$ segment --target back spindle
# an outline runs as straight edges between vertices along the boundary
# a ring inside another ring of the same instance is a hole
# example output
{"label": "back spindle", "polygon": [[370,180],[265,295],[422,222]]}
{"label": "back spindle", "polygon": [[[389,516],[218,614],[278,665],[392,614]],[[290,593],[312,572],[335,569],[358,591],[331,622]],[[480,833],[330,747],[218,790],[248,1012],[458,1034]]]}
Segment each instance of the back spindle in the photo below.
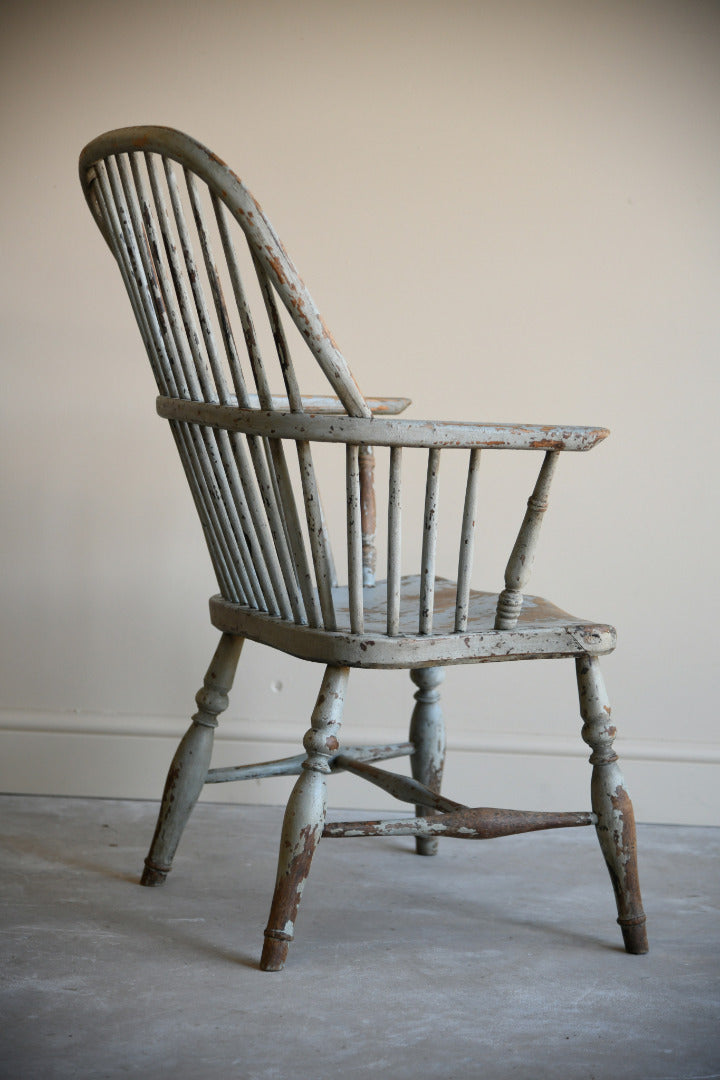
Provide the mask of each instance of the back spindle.
{"label": "back spindle", "polygon": [[[250,465],[242,441],[236,438],[231,445],[236,460],[225,465],[230,477],[244,532],[253,553],[259,581],[267,610],[284,618],[291,618],[291,611],[270,531],[252,478]],[[240,383],[240,365],[229,315],[227,311],[196,183],[191,173],[186,171],[187,185],[207,277],[229,369],[232,373],[235,387]],[[215,379],[221,402],[229,402],[228,390],[217,359],[213,362],[211,356],[211,365],[215,373]],[[201,289],[194,283],[194,291],[202,303],[203,325],[210,322]],[[252,544],[253,530],[256,534],[259,551]],[[228,447],[221,441],[220,446],[227,456]],[[236,479],[234,463],[239,473]],[[245,385],[240,384],[238,388],[242,391]]]}
{"label": "back spindle", "polygon": [[[263,445],[257,437],[249,437],[248,443],[257,479],[269,519],[272,533],[295,621],[300,624],[320,625],[320,617],[313,594],[307,558],[300,540],[299,520],[281,440],[265,440]],[[215,214],[260,408],[268,410],[272,408],[272,394],[226,216],[218,198],[213,196]],[[249,408],[250,401],[241,369],[230,356],[230,368],[239,404]],[[275,324],[279,318],[265,273],[256,258],[253,263],[265,301],[266,309],[273,311]],[[293,406],[301,408],[298,398],[293,394]],[[274,334],[276,342],[279,337],[276,324]],[[282,337],[280,348],[286,343]]]}
{"label": "back spindle", "polygon": [[[305,505],[310,547],[324,629],[333,631],[337,628],[332,591],[336,576],[329,536],[322,508],[310,444],[304,440],[297,440],[296,448]],[[271,281],[261,262],[253,251],[253,261],[272,333],[291,412],[305,412],[297,378]]]}
{"label": "back spindle", "polygon": [[337,628],[332,590],[334,574],[329,538],[322,511],[309,441],[297,440],[296,444],[305,506],[306,518],[309,540],[324,628],[334,632]]}
{"label": "back spindle", "polygon": [[277,353],[281,371],[291,411],[296,412],[304,411],[299,387],[284,329],[271,283],[265,270],[253,251],[253,261]]}
{"label": "back spindle", "polygon": [[[136,244],[136,237],[129,229],[128,212],[116,179],[115,162],[109,159],[96,164],[94,186],[98,209],[108,234],[113,252],[117,260],[153,369],[160,390],[176,394],[184,392],[163,360],[157,323],[158,311],[149,301],[147,277],[141,269],[142,260]],[[171,426],[200,516],[219,583],[224,595],[242,601],[246,595],[239,580],[220,526],[212,493],[212,480],[203,474],[195,434],[189,425],[178,423]]]}
{"label": "back spindle", "polygon": [[[245,537],[238,546],[238,534],[241,530],[225,471],[221,464],[218,440],[223,438],[214,433],[189,427],[176,429],[188,475],[194,479],[194,488],[205,506],[204,523],[214,534],[216,542],[211,548],[220,584],[233,596],[259,604],[264,602]],[[177,377],[182,363],[180,354],[173,355],[173,336],[165,322],[166,310],[160,300],[158,289],[163,290],[160,263],[152,260],[149,246],[155,238],[148,222],[140,222],[137,204],[132,196],[130,175],[125,160],[119,157],[114,163],[107,162],[111,188],[107,193],[117,207],[124,224],[124,236],[129,254],[133,279],[137,284],[143,322],[151,339],[151,353],[157,360],[156,375],[160,389],[165,385],[178,392]],[[136,166],[132,175],[140,204],[150,212]],[[198,352],[196,366],[208,389],[210,383]],[[189,241],[185,233],[185,257],[193,265]],[[186,296],[179,290],[178,294],[181,304]],[[160,252],[155,242],[154,251]]]}

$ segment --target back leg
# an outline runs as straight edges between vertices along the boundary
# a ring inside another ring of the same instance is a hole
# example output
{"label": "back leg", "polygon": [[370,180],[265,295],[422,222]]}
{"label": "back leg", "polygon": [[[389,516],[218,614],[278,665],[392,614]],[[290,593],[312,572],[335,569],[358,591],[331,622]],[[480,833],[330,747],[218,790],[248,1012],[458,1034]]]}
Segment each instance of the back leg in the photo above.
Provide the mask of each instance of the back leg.
{"label": "back leg", "polygon": [[610,709],[597,657],[583,656],[576,659],[576,665],[581,714],[584,721],[581,737],[593,750],[589,760],[593,767],[591,786],[592,808],[597,817],[596,830],[614,888],[619,920],[627,953],[640,954],[648,952],[645,914],[642,905],[637,865],[635,821],[632,803],[626,789],[613,744],[616,732],[610,718]]}
{"label": "back leg", "polygon": [[[409,738],[414,746],[411,762],[412,776],[435,793],[440,793],[444,766],[446,745],[444,720],[440,703],[440,692],[438,688],[446,676],[442,667],[412,669],[409,676],[418,688],[414,696],[416,701],[411,720]],[[421,855],[436,855],[438,848],[438,839],[429,837],[416,837],[416,852]],[[424,807],[416,806],[417,816],[427,816],[431,811]]]}
{"label": "back leg", "polygon": [[156,886],[163,884],[170,870],[181,835],[204,785],[210,763],[218,715],[227,708],[228,700],[244,638],[235,635],[223,634],[206,674],[203,687],[196,696],[198,711],[192,718],[192,724],[179,744],[168,773],[156,828],[141,880],[143,886]]}

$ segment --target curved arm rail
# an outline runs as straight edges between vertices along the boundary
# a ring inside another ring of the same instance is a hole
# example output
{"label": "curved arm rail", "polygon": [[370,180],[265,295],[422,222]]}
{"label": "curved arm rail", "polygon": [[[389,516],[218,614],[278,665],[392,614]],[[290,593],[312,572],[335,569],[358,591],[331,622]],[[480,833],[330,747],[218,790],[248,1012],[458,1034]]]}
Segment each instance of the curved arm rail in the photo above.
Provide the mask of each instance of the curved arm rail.
{"label": "curved arm rail", "polygon": [[548,451],[587,451],[609,435],[608,429],[596,427],[495,423],[440,422],[381,416],[367,418],[329,415],[321,413],[282,413],[158,396],[156,405],[158,414],[167,419],[201,424],[224,430],[273,438],[392,447],[543,450]]}

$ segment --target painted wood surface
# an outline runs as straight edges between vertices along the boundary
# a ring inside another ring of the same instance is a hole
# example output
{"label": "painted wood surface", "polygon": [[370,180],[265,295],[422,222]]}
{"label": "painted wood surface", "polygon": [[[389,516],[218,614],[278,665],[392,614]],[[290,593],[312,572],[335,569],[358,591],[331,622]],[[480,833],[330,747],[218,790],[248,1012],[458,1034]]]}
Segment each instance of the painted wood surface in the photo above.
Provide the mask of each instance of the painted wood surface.
{"label": "painted wood surface", "polygon": [[597,657],[577,658],[576,666],[581,715],[584,721],[581,738],[593,749],[589,761],[593,765],[591,788],[592,807],[596,817],[596,830],[614,889],[620,925],[626,950],[631,953],[642,954],[648,951],[646,924],[639,883],[634,812],[613,745],[616,731],[611,719],[611,711]]}
{"label": "painted wood surface", "polygon": [[328,415],[320,412],[295,413],[248,409],[227,405],[160,396],[156,404],[157,414],[166,419],[178,419],[233,431],[286,439],[311,439],[318,442],[351,443],[378,446],[398,446],[428,448],[543,450],[589,451],[610,434],[603,428],[532,424],[480,423],[408,419],[381,415],[367,418]]}
{"label": "painted wood surface", "polygon": [[541,658],[572,657],[585,654],[599,655],[612,651],[617,639],[612,627],[575,618],[540,597],[526,596],[517,624],[511,631],[496,631],[494,625],[499,594],[471,590],[468,600],[468,630],[456,633],[457,585],[446,579],[436,579],[433,591],[433,633],[418,633],[418,621],[421,598],[420,575],[408,575],[399,582],[397,630],[392,636],[386,633],[387,582],[379,581],[373,589],[364,589],[363,614],[365,625],[364,634],[353,634],[350,629],[350,605],[347,587],[333,589],[335,610],[341,629],[333,633],[305,626],[294,626],[260,612],[250,611],[217,595],[210,600],[211,621],[219,630],[239,634],[307,660],[366,668],[414,668],[451,664]]}
{"label": "painted wood surface", "polygon": [[[639,953],[648,948],[638,881],[632,807],[619,769],[598,658],[616,645],[613,627],[575,618],[542,598],[526,594],[553,475],[562,452],[587,452],[609,435],[605,427],[422,420],[401,417],[409,398],[365,396],[262,209],[239,178],[207,148],[174,129],[147,127],[110,131],[87,146],[80,158],[81,183],[93,215],[119,268],[157,386],[156,412],[167,420],[198,512],[220,591],[210,602],[211,621],[223,634],[197,699],[198,709],[170,767],[156,830],[141,881],[148,886],[164,882],[187,819],[204,784],[277,776],[298,776],[285,813],[275,889],[260,965],[267,972],[283,967],[311,861],[322,836],[414,835],[419,854],[435,854],[439,837],[486,838],[524,831],[594,823],[613,885],[626,950]],[[584,738],[592,750],[591,812],[549,814],[462,805],[440,792],[446,742],[439,688],[447,665],[551,658],[575,659]],[[212,736],[227,699],[245,638],[325,666],[303,753],[274,761],[211,769]],[[498,592],[473,590],[476,519],[482,494],[481,451],[540,452],[542,462]],[[408,742],[340,750],[339,736],[349,672],[351,668],[409,668],[416,690]],[[393,822],[327,823],[327,778],[344,770],[415,806],[416,817]],[[403,563],[406,466],[419,456],[424,460],[425,488],[418,563]],[[457,583],[436,575],[440,518],[456,530]],[[336,446],[344,456],[344,490],[323,490],[319,459]],[[304,394],[294,331],[327,385],[327,393]],[[440,481],[453,467],[462,470],[464,495],[460,507],[447,503]],[[343,536],[334,544],[324,507],[344,501]],[[379,761],[408,756],[411,777],[378,766]],[[378,540],[388,551],[385,580],[376,580]],[[382,454],[388,477],[384,491],[375,486],[376,459]]]}
{"label": "painted wood surface", "polygon": [[[441,789],[446,750],[446,734],[444,718],[440,704],[440,687],[445,678],[445,673],[442,667],[411,669],[410,676],[417,689],[414,696],[416,702],[410,722],[409,737],[414,748],[411,760],[411,771],[414,779],[438,797]],[[420,816],[426,816],[429,808],[447,811],[459,808],[458,804],[449,804],[448,800],[431,802],[415,798],[416,813]],[[436,855],[438,848],[438,840],[431,837],[417,836],[416,841],[416,850],[418,854],[426,856]]]}
{"label": "painted wood surface", "polygon": [[169,771],[155,833],[145,863],[141,883],[149,887],[163,884],[170,870],[181,835],[206,781],[211,758],[214,733],[218,723],[218,717],[226,708],[244,638],[223,634],[206,674],[203,686],[196,696],[198,709],[186,734],[178,747]]}
{"label": "painted wood surface", "polygon": [[330,759],[339,746],[338,738],[349,672],[349,668],[326,668],[309,729],[303,742],[307,754],[301,773],[287,804],[282,831],[275,889],[265,936],[261,967],[264,971],[277,971],[284,966],[289,944],[293,937],[298,908],[313,856],[323,832],[327,810],[327,775],[331,772]]}

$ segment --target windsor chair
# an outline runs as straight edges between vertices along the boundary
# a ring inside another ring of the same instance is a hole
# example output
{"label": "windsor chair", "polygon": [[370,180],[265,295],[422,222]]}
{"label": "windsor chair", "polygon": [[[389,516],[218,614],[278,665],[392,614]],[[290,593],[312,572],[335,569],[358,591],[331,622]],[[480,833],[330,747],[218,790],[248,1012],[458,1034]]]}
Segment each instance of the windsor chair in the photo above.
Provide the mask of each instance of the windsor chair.
{"label": "windsor chair", "polygon": [[[210,619],[222,636],[196,700],[198,708],[172,762],[141,883],[149,887],[164,883],[186,822],[204,784],[277,775],[298,776],[285,813],[276,882],[261,961],[262,970],[279,970],[285,961],[305,880],[320,838],[403,834],[415,837],[418,854],[434,855],[440,837],[487,838],[540,829],[594,824],[612,881],[625,948],[630,954],[648,951],[638,879],[633,811],[618,764],[599,658],[616,645],[613,627],[574,618],[541,598],[525,595],[551,481],[561,453],[588,451],[609,434],[603,428],[428,422],[400,417],[408,399],[364,397],[263,211],[237,176],[197,141],[169,128],[139,127],[108,132],[87,145],[80,158],[81,181],[90,209],[118,264],[159,390],[157,412],[169,423],[198,511],[220,592],[210,600]],[[467,807],[440,794],[446,743],[438,690],[447,665],[564,657],[575,662],[584,739],[592,751],[591,812],[541,813]],[[227,703],[241,649],[246,638],[325,666],[303,753],[281,761],[230,768],[210,768],[214,729]],[[541,465],[497,594],[470,588],[481,452],[538,452]],[[338,738],[350,668],[407,668],[417,688],[407,743],[341,749]],[[415,806],[415,816],[388,821],[327,822],[326,778],[346,770]],[[459,554],[456,582],[436,575],[440,458],[465,473],[456,520],[443,507],[442,523],[452,522]],[[403,574],[404,461],[421,458],[426,493],[418,521],[420,558],[413,574]],[[318,461],[323,452],[341,453],[345,475],[340,544],[334,544],[320,497],[322,485]],[[297,344],[312,372],[322,378],[323,394],[301,394]],[[379,515],[373,479],[376,452],[385,458],[387,488]],[[411,777],[379,768],[376,762],[408,755]],[[376,527],[383,535],[386,576],[376,580]],[[340,584],[334,556],[345,570]]]}

